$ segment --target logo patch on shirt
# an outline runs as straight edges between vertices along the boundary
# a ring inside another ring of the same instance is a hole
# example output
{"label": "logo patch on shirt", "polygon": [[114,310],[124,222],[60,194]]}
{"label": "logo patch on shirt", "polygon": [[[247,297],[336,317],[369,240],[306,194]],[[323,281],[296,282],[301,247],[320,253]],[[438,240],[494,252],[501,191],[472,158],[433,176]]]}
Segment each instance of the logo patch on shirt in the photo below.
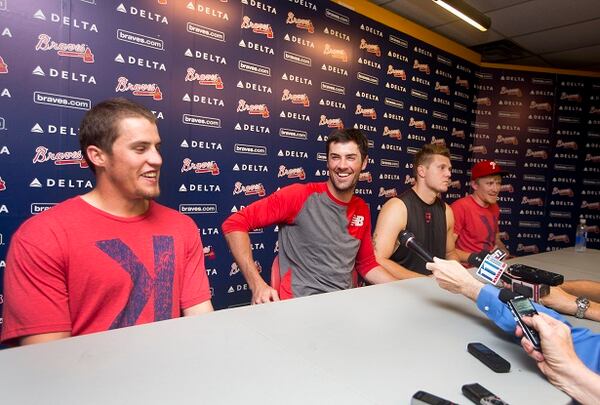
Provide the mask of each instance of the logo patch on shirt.
{"label": "logo patch on shirt", "polygon": [[352,219],[351,220],[350,226],[354,226],[359,227],[363,226],[364,222],[364,216],[358,215],[353,215]]}
{"label": "logo patch on shirt", "polygon": [[425,221],[427,224],[431,223],[432,217],[432,216],[431,212],[425,212]]}

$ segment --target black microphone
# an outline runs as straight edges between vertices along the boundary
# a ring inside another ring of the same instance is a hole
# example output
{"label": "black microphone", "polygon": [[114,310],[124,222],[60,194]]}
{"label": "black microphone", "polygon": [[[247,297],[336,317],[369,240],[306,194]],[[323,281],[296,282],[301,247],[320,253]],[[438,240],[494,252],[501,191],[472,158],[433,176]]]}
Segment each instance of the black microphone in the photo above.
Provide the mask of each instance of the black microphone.
{"label": "black microphone", "polygon": [[427,252],[419,243],[416,239],[413,233],[405,230],[400,232],[399,237],[399,243],[407,248],[411,250],[415,253],[426,262],[434,262],[433,258],[430,253]]}
{"label": "black microphone", "polygon": [[509,289],[503,288],[501,289],[500,290],[499,297],[500,301],[501,301],[506,304],[510,300],[515,298],[521,296],[521,295]]}

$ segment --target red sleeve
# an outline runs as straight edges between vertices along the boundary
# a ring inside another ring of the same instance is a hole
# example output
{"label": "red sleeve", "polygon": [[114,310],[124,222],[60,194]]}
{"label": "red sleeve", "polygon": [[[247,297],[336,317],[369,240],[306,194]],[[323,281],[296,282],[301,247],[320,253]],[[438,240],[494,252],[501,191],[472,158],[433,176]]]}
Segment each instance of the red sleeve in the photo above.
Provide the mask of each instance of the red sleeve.
{"label": "red sleeve", "polygon": [[235,231],[241,231],[248,232],[254,229],[270,226],[276,224],[291,224],[302,207],[310,191],[307,184],[294,184],[283,188],[272,194],[267,197],[253,203],[227,218],[222,225],[222,229],[225,234]]}
{"label": "red sleeve", "polygon": [[363,210],[365,214],[364,216],[365,220],[363,234],[361,238],[361,242],[356,259],[355,268],[362,277],[364,278],[368,272],[379,265],[376,260],[373,248],[371,234],[371,222],[369,208],[365,205]]}
{"label": "red sleeve", "polygon": [[211,295],[210,286],[205,267],[203,245],[195,223],[189,217],[190,225],[187,229],[186,236],[191,243],[187,244],[188,248],[186,254],[186,262],[184,266],[183,282],[180,301],[181,309],[186,309],[211,299]]}
{"label": "red sleeve", "polygon": [[45,333],[71,331],[72,327],[70,316],[64,257],[59,239],[47,224],[29,220],[13,235],[10,245],[4,277],[4,288],[3,323],[1,339],[3,342],[20,337]]}

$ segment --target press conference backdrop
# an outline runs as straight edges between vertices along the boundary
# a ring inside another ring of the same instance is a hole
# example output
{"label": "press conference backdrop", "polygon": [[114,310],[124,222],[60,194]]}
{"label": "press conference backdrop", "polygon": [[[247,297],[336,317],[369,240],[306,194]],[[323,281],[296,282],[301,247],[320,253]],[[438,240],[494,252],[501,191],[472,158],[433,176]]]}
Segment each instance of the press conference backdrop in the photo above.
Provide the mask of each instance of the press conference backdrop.
{"label": "press conference backdrop", "polygon": [[[0,0],[0,274],[3,270],[10,237],[22,221],[70,197],[87,192],[95,182],[79,151],[77,132],[81,118],[94,103],[113,96],[127,97],[148,106],[158,118],[164,153],[161,202],[196,220],[201,236],[216,309],[249,303],[250,292],[225,245],[219,224],[233,212],[290,183],[326,180],[325,141],[334,128],[353,127],[363,130],[371,139],[369,163],[355,191],[370,204],[374,220],[384,202],[411,186],[413,154],[426,142],[446,143],[452,153],[453,182],[444,197],[449,203],[468,192],[468,170],[474,161],[493,157],[510,171],[500,199],[502,236],[513,253],[520,255],[565,247],[574,244],[574,226],[580,214],[588,219],[591,247],[600,247],[600,195],[600,80],[596,78],[482,68],[330,1],[302,0],[274,1],[234,0],[192,1]],[[276,248],[277,227],[255,230],[251,236],[255,258],[267,279]]]}

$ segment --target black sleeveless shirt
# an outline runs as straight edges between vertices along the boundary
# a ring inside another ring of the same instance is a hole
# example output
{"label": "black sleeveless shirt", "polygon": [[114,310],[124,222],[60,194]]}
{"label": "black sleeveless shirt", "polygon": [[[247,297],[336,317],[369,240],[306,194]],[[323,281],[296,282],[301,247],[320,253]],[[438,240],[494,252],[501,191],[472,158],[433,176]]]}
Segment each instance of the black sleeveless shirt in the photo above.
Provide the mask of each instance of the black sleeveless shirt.
{"label": "black sleeveless shirt", "polygon": [[[447,229],[445,211],[445,203],[438,198],[430,205],[422,201],[412,188],[397,197],[404,202],[407,210],[407,219],[406,230],[411,232],[415,235],[415,239],[420,243],[423,248],[435,257],[445,258],[446,250]],[[432,273],[425,268],[425,261],[404,246],[399,246],[390,258],[390,259],[408,269],[423,274],[428,275]]]}

